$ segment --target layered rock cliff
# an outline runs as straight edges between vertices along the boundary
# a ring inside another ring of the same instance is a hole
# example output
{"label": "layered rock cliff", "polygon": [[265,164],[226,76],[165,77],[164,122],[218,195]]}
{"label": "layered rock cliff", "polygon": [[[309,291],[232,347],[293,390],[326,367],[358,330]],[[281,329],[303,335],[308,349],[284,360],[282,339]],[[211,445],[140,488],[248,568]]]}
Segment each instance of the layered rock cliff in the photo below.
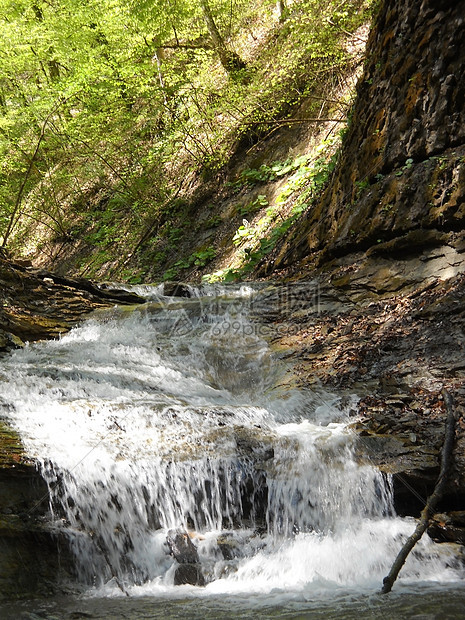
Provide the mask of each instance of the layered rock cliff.
{"label": "layered rock cliff", "polygon": [[[445,417],[440,391],[444,385],[454,394],[458,418],[454,469],[444,507],[464,510],[465,477],[463,468],[465,371],[463,360],[465,320],[465,89],[465,2],[385,0],[380,6],[367,46],[365,66],[338,165],[323,195],[293,230],[261,273],[282,272],[293,278],[311,273],[318,277],[321,300],[330,295],[333,301],[329,308],[323,303],[318,314],[305,318],[298,333],[281,341],[283,345],[294,346],[304,384],[356,389],[362,397],[357,413],[363,415],[357,426],[365,445],[371,442],[373,460],[386,470],[401,473],[424,498],[431,491],[437,474]],[[417,515],[422,506],[402,481],[395,477],[400,509]]]}
{"label": "layered rock cliff", "polygon": [[455,249],[454,258],[465,249],[463,226],[465,215],[465,87],[463,80],[465,69],[465,2],[387,0],[382,3],[368,42],[364,74],[358,85],[357,97],[338,167],[324,196],[309,213],[304,225],[276,258],[275,267],[291,266],[302,260],[318,265],[326,264],[331,260],[359,251],[396,257],[408,254],[418,254],[423,248],[446,246]]}

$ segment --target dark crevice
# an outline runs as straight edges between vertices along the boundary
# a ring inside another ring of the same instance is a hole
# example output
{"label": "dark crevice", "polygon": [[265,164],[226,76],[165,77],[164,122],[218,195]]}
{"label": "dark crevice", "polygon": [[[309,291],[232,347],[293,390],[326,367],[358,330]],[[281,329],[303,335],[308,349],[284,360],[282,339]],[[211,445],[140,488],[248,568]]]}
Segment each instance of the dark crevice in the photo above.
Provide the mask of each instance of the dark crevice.
{"label": "dark crevice", "polygon": [[[413,162],[411,170],[413,171],[414,167],[425,165],[431,162],[434,158],[439,158],[442,156],[446,156],[451,162],[455,157],[460,160],[462,156],[456,156],[452,153],[449,152],[454,149],[465,148],[465,142],[461,141],[456,144],[451,144],[450,146],[432,151],[428,156],[418,160],[413,157],[410,158]],[[384,168],[385,163],[387,163],[387,159],[383,162],[380,171],[375,174],[371,173],[366,178],[369,182],[371,187],[379,183],[401,171],[405,165],[405,160],[410,159],[406,153],[404,162],[400,160],[394,161],[389,167]],[[380,182],[376,178],[376,174],[382,174],[384,178]]]}

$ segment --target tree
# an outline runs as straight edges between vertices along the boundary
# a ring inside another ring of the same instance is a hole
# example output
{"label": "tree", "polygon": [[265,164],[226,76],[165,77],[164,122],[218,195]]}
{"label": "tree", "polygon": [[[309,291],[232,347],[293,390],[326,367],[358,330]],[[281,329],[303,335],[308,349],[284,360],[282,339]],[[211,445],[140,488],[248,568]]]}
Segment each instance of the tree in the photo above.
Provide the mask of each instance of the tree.
{"label": "tree", "polygon": [[[266,23],[268,27],[277,28],[270,9],[276,7],[276,0],[19,0],[1,0],[0,25],[0,242],[14,251],[14,246],[40,237],[45,226],[48,239],[52,228],[58,240],[83,236],[105,250],[127,233],[134,236],[136,247],[146,230],[156,231],[161,217],[168,220],[167,210],[182,199],[181,185],[191,183],[194,174],[211,172],[224,164],[240,131],[277,117],[294,102],[290,93],[300,93],[303,76],[308,80],[309,63],[318,67],[319,80],[327,58],[335,58],[331,35],[332,26],[324,17],[334,3],[343,18],[351,0],[326,0],[326,14],[317,0],[301,0],[293,5],[294,23],[258,51],[247,81],[242,79],[245,63],[233,49],[234,43],[254,36],[252,24]],[[312,31],[318,22],[318,36]],[[277,7],[287,8],[284,0]]]}
{"label": "tree", "polygon": [[284,20],[286,16],[287,9],[285,0],[277,0],[276,5],[276,11],[280,22],[284,21]]}
{"label": "tree", "polygon": [[227,47],[216,25],[208,0],[199,0],[204,20],[213,44],[213,46],[219,57],[221,63],[225,70],[229,73],[244,69],[246,65],[244,61],[240,58],[238,54]]}

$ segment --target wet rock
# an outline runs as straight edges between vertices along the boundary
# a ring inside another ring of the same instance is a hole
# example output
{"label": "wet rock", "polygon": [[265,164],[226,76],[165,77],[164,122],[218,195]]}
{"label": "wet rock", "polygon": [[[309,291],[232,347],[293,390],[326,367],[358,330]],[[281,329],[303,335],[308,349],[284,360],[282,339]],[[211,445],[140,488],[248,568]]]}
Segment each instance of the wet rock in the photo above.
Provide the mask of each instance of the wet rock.
{"label": "wet rock", "polygon": [[427,529],[429,536],[438,542],[453,542],[465,545],[465,511],[453,511],[448,513],[434,514],[430,527]]}
{"label": "wet rock", "polygon": [[217,543],[220,550],[224,559],[228,561],[238,558],[244,557],[243,550],[238,543],[237,539],[230,533],[225,533],[217,538]]}
{"label": "wet rock", "polygon": [[82,278],[68,278],[43,271],[34,271],[0,258],[0,337],[0,351],[2,343],[7,350],[15,346],[21,346],[21,342],[55,338],[66,332],[84,316],[96,309],[111,306],[117,303],[126,304],[144,303],[144,299],[127,291],[111,290],[103,290],[91,282]]}
{"label": "wet rock", "polygon": [[16,349],[24,347],[24,342],[20,338],[9,332],[3,331],[5,330],[0,329],[0,352],[7,352]]}
{"label": "wet rock", "polygon": [[10,404],[0,402],[0,549],[0,600],[6,600],[22,596],[44,596],[58,590],[58,581],[72,572],[73,563],[66,541],[54,533],[48,526],[47,518],[49,508],[47,485],[39,473],[34,463],[27,460],[19,436],[1,416],[1,412],[11,409]]}
{"label": "wet rock", "polygon": [[90,293],[98,298],[110,300],[114,302],[133,304],[144,303],[145,299],[137,294],[121,289],[105,286],[98,286],[91,281],[84,278],[72,278],[53,273],[43,270],[40,270],[31,272],[45,283],[51,285],[56,284],[64,286],[77,291],[84,291]]}
{"label": "wet rock", "polygon": [[34,465],[25,461],[22,447],[17,436],[4,425],[0,425],[0,546],[2,550],[0,557],[0,600],[6,600],[22,596],[44,596],[58,590],[58,581],[67,573],[72,572],[72,563],[67,545],[64,540],[59,539],[48,527],[45,516],[48,512],[48,488]]}
{"label": "wet rock", "polygon": [[[344,289],[343,304],[319,315],[298,321],[294,332],[282,333],[275,345],[290,350],[298,385],[304,389],[320,390],[322,385],[341,394],[358,394],[362,397],[352,415],[352,429],[358,434],[357,453],[360,460],[370,462],[392,477],[396,509],[400,514],[418,516],[424,506],[424,501],[433,490],[439,470],[440,455],[443,443],[446,414],[441,394],[442,387],[446,385],[454,397],[458,418],[453,468],[448,478],[441,510],[463,509],[465,493],[465,369],[462,350],[465,344],[465,278],[462,273],[445,279],[431,278],[430,266],[437,260],[444,260],[436,252],[455,261],[456,253],[445,254],[442,247],[425,250],[420,257],[397,261],[398,273],[407,275],[400,290],[391,291],[380,285],[383,274],[371,281],[366,263],[336,264],[320,280],[320,293],[336,284]],[[370,257],[372,274],[376,265],[388,265],[384,256]],[[421,257],[428,258],[422,266]]]}
{"label": "wet rock", "polygon": [[200,564],[182,564],[176,568],[174,579],[174,585],[186,585],[203,586],[205,585],[205,581]]}
{"label": "wet rock", "polygon": [[182,585],[186,584],[202,586],[206,583],[201,568],[198,552],[187,532],[179,530],[169,530],[167,537],[167,542],[170,552],[179,564],[176,568],[174,579],[174,585]]}
{"label": "wet rock", "polygon": [[26,513],[19,515],[0,515],[0,544],[2,551],[0,558],[0,600],[7,600],[23,597],[41,597],[51,595],[59,591],[59,582],[69,576],[73,571],[73,562],[66,541],[58,538],[49,530],[46,524],[42,523],[36,518],[28,518]]}
{"label": "wet rock", "polygon": [[182,283],[176,282],[165,282],[163,286],[163,295],[171,297],[177,297],[188,298],[192,297],[192,292],[191,288],[187,285]]}
{"label": "wet rock", "polygon": [[[259,427],[251,428],[240,426],[234,426],[234,437],[236,444],[236,453],[238,457],[237,466],[240,477],[240,494],[241,516],[240,521],[237,525],[248,527],[254,526],[261,528],[266,526],[266,520],[268,501],[268,488],[267,477],[264,472],[272,467],[274,458],[274,445],[275,437],[270,433],[263,430]],[[223,526],[227,528],[232,525],[225,522]]]}
{"label": "wet rock", "polygon": [[[439,460],[444,439],[445,415],[441,394],[413,388],[408,396],[389,398],[371,395],[360,400],[359,407],[360,417],[353,427],[361,436],[358,443],[358,452],[361,459],[366,458],[385,472],[393,476],[394,501],[396,510],[399,514],[419,516],[427,497],[433,492],[439,471]],[[457,485],[458,479],[449,478],[446,486],[445,501],[449,506],[453,503],[458,491]],[[463,476],[459,486],[463,489]]]}
{"label": "wet rock", "polygon": [[170,549],[170,552],[177,561],[182,564],[189,563],[199,563],[199,558],[198,553],[187,532],[178,530],[169,530],[167,537],[167,542]]}
{"label": "wet rock", "polygon": [[274,458],[274,446],[273,448],[274,437],[265,433],[260,428],[250,428],[243,426],[235,426],[234,433],[238,454],[243,457],[253,458],[254,462],[259,465]]}

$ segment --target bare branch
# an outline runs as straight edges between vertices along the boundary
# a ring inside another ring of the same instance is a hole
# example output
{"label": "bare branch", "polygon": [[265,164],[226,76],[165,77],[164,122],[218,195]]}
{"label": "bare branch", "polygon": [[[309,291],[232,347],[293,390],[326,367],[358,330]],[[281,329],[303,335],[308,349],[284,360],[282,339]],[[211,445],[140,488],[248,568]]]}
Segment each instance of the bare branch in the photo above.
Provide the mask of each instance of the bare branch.
{"label": "bare branch", "polygon": [[407,540],[398,554],[393,564],[389,573],[383,580],[382,595],[390,592],[395,581],[410,552],[422,536],[428,527],[436,506],[442,497],[452,461],[452,453],[454,445],[456,416],[452,397],[448,391],[444,388],[442,392],[447,412],[447,417],[445,431],[445,437],[442,451],[440,473],[432,495],[428,499],[424,508],[421,514],[420,519],[413,533]]}
{"label": "bare branch", "polygon": [[160,45],[159,48],[164,49],[205,49],[212,50],[213,46],[208,43],[190,44],[192,43],[177,43],[175,44],[168,44]]}

